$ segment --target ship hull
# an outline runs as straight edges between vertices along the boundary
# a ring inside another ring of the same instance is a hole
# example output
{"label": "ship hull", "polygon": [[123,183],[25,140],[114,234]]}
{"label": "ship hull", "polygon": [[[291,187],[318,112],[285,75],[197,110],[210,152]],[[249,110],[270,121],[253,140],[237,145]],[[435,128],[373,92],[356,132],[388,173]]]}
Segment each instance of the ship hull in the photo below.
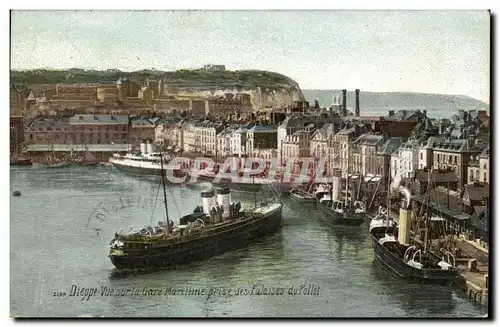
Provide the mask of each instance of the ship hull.
{"label": "ship hull", "polygon": [[321,214],[324,220],[330,224],[335,225],[360,226],[367,218],[366,213],[350,213],[352,212],[344,213],[340,213],[335,211],[329,206],[327,206],[317,201],[317,208]]}
{"label": "ship hull", "polygon": [[203,238],[197,238],[181,244],[147,249],[142,249],[132,254],[125,256],[110,255],[111,262],[115,267],[125,269],[145,269],[166,267],[176,265],[186,264],[191,262],[204,260],[223,253],[245,247],[250,243],[274,234],[280,230],[282,225],[282,206],[278,209],[269,213],[265,216],[250,223],[236,226]]}
{"label": "ship hull", "polygon": [[10,165],[13,166],[31,166],[33,163],[31,159],[13,159],[10,161]]}
{"label": "ship hull", "polygon": [[290,198],[296,202],[298,202],[306,204],[314,204],[316,203],[316,199],[314,197],[310,197],[304,196],[295,192],[294,193],[293,190],[288,194],[290,194]]}
{"label": "ship hull", "polygon": [[[129,174],[139,176],[161,176],[162,174],[161,169],[152,168],[144,167],[140,167],[123,164],[113,160],[112,164],[120,171]],[[182,177],[187,175],[180,170],[174,170],[173,173],[175,177]],[[168,179],[170,173],[168,168],[163,168],[166,178]]]}
{"label": "ship hull", "polygon": [[406,264],[403,260],[399,258],[382,245],[375,236],[371,235],[375,262],[392,275],[401,279],[414,281],[422,283],[450,284],[457,280],[457,276],[456,270],[426,269],[417,269]]}
{"label": "ship hull", "polygon": [[[207,176],[201,174],[196,176],[196,182],[210,182],[217,186],[229,186],[230,189],[234,191],[253,191],[254,189],[257,191],[261,190],[262,186],[271,185],[270,183],[260,183],[259,181],[251,182],[247,182],[239,180],[239,178],[235,177],[234,180],[230,178],[215,178],[211,176]],[[193,182],[193,180],[190,181]]]}

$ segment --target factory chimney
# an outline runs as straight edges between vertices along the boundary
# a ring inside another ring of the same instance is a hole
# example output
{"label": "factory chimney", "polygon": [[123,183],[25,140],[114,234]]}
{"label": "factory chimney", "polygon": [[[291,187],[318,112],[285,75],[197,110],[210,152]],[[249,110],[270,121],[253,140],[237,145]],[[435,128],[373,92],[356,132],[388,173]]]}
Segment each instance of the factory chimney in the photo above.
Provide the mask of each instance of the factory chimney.
{"label": "factory chimney", "polygon": [[342,92],[342,116],[345,117],[347,116],[347,106],[346,108],[347,102],[346,98],[347,92],[347,90],[343,89]]}
{"label": "factory chimney", "polygon": [[359,97],[360,91],[361,90],[357,89],[355,91],[355,115],[356,117],[360,117],[360,108]]}

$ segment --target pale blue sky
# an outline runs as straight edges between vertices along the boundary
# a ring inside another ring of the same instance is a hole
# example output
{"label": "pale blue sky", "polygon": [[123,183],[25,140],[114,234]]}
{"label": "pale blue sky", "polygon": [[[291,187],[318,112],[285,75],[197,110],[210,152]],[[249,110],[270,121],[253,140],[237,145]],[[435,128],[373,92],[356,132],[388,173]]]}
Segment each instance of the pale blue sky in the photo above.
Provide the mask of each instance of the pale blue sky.
{"label": "pale blue sky", "polygon": [[199,67],[206,63],[225,64],[228,69],[258,69],[275,71],[294,78],[303,89],[359,89],[366,91],[407,91],[466,95],[489,103],[490,46],[489,13],[485,11],[226,11],[159,11],[155,12],[109,11],[80,12],[72,11],[18,11],[12,13],[11,45],[11,65],[13,69],[48,68],[82,68],[135,70],[149,68],[164,70]]}

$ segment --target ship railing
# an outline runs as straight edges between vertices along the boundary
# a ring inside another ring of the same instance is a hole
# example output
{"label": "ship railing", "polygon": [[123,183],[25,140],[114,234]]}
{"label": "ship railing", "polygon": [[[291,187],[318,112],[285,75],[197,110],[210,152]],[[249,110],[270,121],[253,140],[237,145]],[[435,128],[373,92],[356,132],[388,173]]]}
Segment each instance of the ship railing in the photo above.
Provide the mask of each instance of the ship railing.
{"label": "ship railing", "polygon": [[446,259],[445,262],[446,262],[450,264],[454,267],[456,266],[456,262],[455,257],[452,253],[446,250],[445,249],[443,260]]}
{"label": "ship railing", "polygon": [[407,262],[411,259],[410,258],[411,254],[417,251],[417,250],[416,246],[411,246],[409,247],[408,247],[404,254],[404,261]]}

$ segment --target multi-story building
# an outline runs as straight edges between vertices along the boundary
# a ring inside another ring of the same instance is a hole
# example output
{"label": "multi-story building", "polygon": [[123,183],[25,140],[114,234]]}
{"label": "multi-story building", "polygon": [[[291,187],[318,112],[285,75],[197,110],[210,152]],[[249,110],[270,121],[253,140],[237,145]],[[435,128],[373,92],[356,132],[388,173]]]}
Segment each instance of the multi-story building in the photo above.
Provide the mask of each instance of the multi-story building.
{"label": "multi-story building", "polygon": [[225,129],[220,132],[217,136],[217,155],[219,158],[231,156],[231,139],[232,131],[227,129]]}
{"label": "multi-story building", "polygon": [[311,128],[311,125],[316,128],[321,128],[324,124],[330,123],[334,125],[334,131],[336,132],[340,129],[341,121],[339,117],[326,116],[322,116],[307,114],[296,113],[288,117],[278,126],[277,131],[277,144],[278,154],[281,150],[281,143],[287,135],[291,135],[298,131],[302,130],[307,127]]}
{"label": "multi-story building", "polygon": [[195,126],[197,122],[193,121],[189,121],[184,124],[183,125],[183,132],[182,136],[184,146],[183,148],[186,152],[195,153],[199,153],[200,149],[198,147],[197,149],[196,136],[196,128]]}
{"label": "multi-story building", "polygon": [[192,107],[192,100],[188,99],[178,99],[171,97],[173,98],[164,98],[154,99],[154,110],[160,112],[170,114],[177,114],[186,113],[186,114],[190,112]]}
{"label": "multi-story building", "polygon": [[469,161],[467,169],[467,184],[469,184],[480,181],[480,166],[479,155],[474,155],[476,156],[472,156],[472,157]]}
{"label": "multi-story building", "polygon": [[433,157],[433,149],[432,145],[437,142],[445,140],[443,136],[433,136],[422,142],[418,149],[418,169],[430,168],[432,167],[434,162]]}
{"label": "multi-story building", "polygon": [[145,117],[130,117],[130,123],[128,139],[131,144],[133,149],[139,149],[142,141],[147,140],[153,142],[155,138],[155,127],[156,127],[155,123],[152,119]]}
{"label": "multi-story building", "polygon": [[277,149],[277,130],[274,126],[260,125],[256,125],[248,130],[246,141],[246,154],[249,156],[260,156],[263,151],[272,149],[275,150]]}
{"label": "multi-story building", "polygon": [[230,144],[230,150],[232,155],[242,156],[246,153],[245,149],[246,143],[247,129],[242,127],[237,129],[231,133]]}
{"label": "multi-story building", "polygon": [[416,139],[412,139],[402,144],[398,150],[394,152],[391,156],[391,178],[394,179],[411,178],[416,170],[418,169],[418,164],[420,149],[419,143]]}
{"label": "multi-story building", "polygon": [[328,155],[328,146],[330,141],[335,133],[334,125],[330,123],[327,123],[320,128],[316,129],[312,135],[310,141],[310,156],[317,160],[320,158],[326,158]]}
{"label": "multi-story building", "polygon": [[181,149],[184,147],[183,140],[183,124],[184,120],[178,116],[174,118],[161,118],[156,121],[155,134],[155,144],[165,145],[167,147],[173,147]]}
{"label": "multi-story building", "polygon": [[490,155],[489,151],[490,149],[489,144],[479,156],[479,175],[481,179],[482,180],[479,181],[484,182],[489,184],[490,169]]}
{"label": "multi-story building", "polygon": [[282,152],[283,156],[283,160],[296,159],[305,157],[309,157],[310,151],[311,132],[304,130],[302,131],[298,131],[291,135],[287,135],[283,143]]}
{"label": "multi-story building", "polygon": [[[353,126],[349,126],[343,128],[339,131],[330,139],[328,149],[328,154],[330,159],[330,163],[329,168],[332,173],[334,169],[338,169],[343,172],[347,171],[348,155],[348,149],[353,140],[360,136],[361,133],[359,127]],[[352,161],[350,166],[353,166]]]}
{"label": "multi-story building", "polygon": [[[354,147],[353,156],[353,173],[357,173],[365,176],[369,174],[374,175],[382,175],[383,171],[383,166],[377,153],[378,148],[385,142],[383,135],[364,134],[359,137],[353,142]],[[356,159],[357,156],[360,159]]]}
{"label": "multi-story building", "polygon": [[97,100],[97,89],[99,85],[90,83],[92,84],[56,84],[56,93],[55,98],[65,99],[88,99]]}
{"label": "multi-story building", "polygon": [[467,183],[467,176],[469,163],[472,157],[481,153],[483,149],[480,149],[474,146],[472,139],[461,139],[457,140],[444,140],[435,142],[431,145],[433,149],[433,169],[452,169],[458,177],[459,187],[462,188],[462,185]]}
{"label": "multi-story building", "polygon": [[117,151],[127,151],[131,148],[128,142],[129,122],[128,116],[108,115],[76,115],[72,117],[53,116],[49,117],[40,116],[33,120],[26,129],[26,135],[27,143],[26,150],[34,155],[53,151],[61,153],[69,153],[75,151],[87,151],[96,153],[102,157]]}
{"label": "multi-story building", "polygon": [[195,149],[198,149],[197,153],[201,153],[205,155],[215,155],[216,149],[217,134],[219,134],[225,127],[219,122],[215,123],[210,121],[204,121],[196,124],[194,129],[195,133],[194,137],[195,145]]}

